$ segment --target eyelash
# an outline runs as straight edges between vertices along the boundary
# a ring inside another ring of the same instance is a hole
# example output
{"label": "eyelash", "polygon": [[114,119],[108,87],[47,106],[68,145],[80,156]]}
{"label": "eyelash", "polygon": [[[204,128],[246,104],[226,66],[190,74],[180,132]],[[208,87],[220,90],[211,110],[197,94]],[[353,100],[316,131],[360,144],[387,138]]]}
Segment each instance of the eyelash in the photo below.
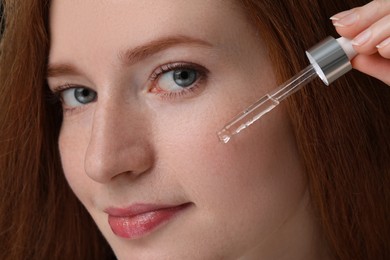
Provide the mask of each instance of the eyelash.
{"label": "eyelash", "polygon": [[183,69],[187,69],[197,71],[198,77],[191,87],[187,88],[183,88],[183,90],[175,92],[154,93],[164,100],[169,99],[173,99],[187,96],[196,92],[200,87],[207,79],[209,71],[204,67],[200,65],[192,63],[186,62],[177,62],[173,63],[168,63],[160,66],[153,72],[149,78],[153,85],[148,89],[149,93],[157,85],[159,77],[167,73],[176,70]]}

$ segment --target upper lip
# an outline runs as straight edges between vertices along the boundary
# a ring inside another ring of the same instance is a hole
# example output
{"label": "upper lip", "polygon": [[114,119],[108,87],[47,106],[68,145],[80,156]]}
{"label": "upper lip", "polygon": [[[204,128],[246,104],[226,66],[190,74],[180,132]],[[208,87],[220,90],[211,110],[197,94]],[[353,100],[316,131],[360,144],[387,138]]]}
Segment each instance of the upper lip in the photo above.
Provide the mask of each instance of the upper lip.
{"label": "upper lip", "polygon": [[104,212],[111,216],[116,217],[132,217],[146,213],[160,210],[167,209],[184,206],[189,203],[178,204],[174,205],[168,205],[148,204],[138,203],[132,205],[128,207],[121,208],[117,207],[111,207],[104,210]]}

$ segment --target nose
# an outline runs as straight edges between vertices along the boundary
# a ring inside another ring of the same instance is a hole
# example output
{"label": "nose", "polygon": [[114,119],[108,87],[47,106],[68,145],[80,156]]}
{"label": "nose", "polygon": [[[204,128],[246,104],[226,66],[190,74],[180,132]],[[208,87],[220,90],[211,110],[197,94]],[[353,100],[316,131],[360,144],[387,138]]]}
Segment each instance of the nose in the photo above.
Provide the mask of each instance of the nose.
{"label": "nose", "polygon": [[148,141],[149,125],[145,111],[142,111],[133,104],[126,104],[110,101],[103,103],[98,101],[95,105],[95,107],[90,135],[90,139],[86,150],[84,166],[86,174],[95,181],[101,183],[105,183],[120,175],[131,175],[136,177],[146,172],[152,167],[154,155],[150,140]]}

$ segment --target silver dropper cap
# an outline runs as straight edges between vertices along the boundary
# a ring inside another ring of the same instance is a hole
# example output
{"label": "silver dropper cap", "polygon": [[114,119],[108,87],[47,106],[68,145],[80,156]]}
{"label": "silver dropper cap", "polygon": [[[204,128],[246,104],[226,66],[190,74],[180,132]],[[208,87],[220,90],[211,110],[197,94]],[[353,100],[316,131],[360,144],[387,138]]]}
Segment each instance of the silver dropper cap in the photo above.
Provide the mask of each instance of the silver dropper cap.
{"label": "silver dropper cap", "polygon": [[336,40],[335,38],[329,36],[308,50],[306,52],[307,57],[321,79],[326,85],[328,85],[352,69],[352,66],[350,62],[354,55],[350,55],[350,50],[353,50],[352,45],[347,47],[345,45],[350,45],[350,41],[345,41],[345,38],[340,38]]}

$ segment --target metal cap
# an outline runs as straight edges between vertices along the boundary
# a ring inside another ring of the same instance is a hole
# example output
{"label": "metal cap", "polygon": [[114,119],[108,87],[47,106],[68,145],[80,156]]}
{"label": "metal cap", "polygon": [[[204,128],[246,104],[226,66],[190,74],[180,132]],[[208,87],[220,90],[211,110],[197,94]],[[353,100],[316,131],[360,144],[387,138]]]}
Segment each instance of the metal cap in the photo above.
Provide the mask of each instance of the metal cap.
{"label": "metal cap", "polygon": [[338,78],[346,73],[352,69],[352,66],[348,57],[346,53],[342,47],[339,43],[335,38],[329,36],[308,50],[306,52],[307,57],[319,76],[326,85],[328,85]]}

